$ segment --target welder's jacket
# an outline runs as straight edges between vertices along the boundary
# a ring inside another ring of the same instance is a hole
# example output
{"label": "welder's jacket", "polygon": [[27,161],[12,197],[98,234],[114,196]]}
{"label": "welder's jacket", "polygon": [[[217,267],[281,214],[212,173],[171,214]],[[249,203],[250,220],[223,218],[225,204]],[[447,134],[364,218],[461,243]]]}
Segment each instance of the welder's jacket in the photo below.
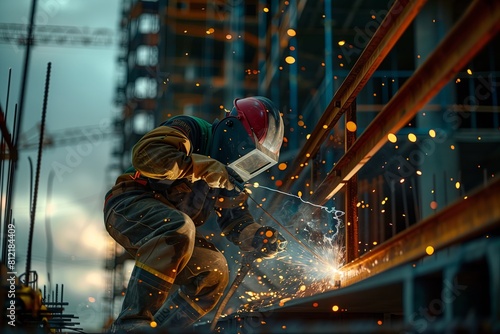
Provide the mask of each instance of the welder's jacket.
{"label": "welder's jacket", "polygon": [[114,188],[122,192],[129,190],[145,189],[143,191],[152,191],[161,195],[160,199],[188,215],[197,226],[204,224],[214,210],[217,215],[217,222],[225,236],[236,245],[240,244],[238,238],[242,229],[255,222],[246,205],[247,196],[243,193],[217,188],[212,188],[196,174],[193,167],[192,154],[209,156],[212,142],[212,124],[198,118],[189,116],[177,116],[165,122],[142,137],[132,149],[132,167],[119,177]]}

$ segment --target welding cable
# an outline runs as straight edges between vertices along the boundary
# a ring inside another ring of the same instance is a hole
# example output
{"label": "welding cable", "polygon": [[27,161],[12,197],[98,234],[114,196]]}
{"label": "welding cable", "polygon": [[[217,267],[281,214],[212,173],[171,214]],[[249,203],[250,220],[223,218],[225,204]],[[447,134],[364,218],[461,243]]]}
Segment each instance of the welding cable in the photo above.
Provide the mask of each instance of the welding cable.
{"label": "welding cable", "polygon": [[245,188],[242,184],[238,183],[238,184],[235,183],[237,189],[240,190],[239,188],[243,189],[251,200],[272,220],[286,232],[287,234],[307,251],[315,257],[324,264],[328,266],[330,265],[328,261],[318,254],[311,248],[305,244],[294,235],[281,223],[270,213],[261,205],[256,201],[250,193],[245,191]]}

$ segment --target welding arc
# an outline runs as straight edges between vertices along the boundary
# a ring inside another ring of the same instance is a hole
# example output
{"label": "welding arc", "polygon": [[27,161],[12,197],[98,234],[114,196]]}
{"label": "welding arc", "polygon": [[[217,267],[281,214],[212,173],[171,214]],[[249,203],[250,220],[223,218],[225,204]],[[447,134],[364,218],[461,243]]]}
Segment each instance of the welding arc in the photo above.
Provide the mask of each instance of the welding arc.
{"label": "welding arc", "polygon": [[291,237],[298,243],[307,251],[315,257],[324,264],[328,266],[330,266],[330,265],[327,260],[315,252],[315,251],[305,244],[294,235],[282,224],[270,213],[265,209],[247,192],[246,192],[248,196],[263,212],[279,226]]}

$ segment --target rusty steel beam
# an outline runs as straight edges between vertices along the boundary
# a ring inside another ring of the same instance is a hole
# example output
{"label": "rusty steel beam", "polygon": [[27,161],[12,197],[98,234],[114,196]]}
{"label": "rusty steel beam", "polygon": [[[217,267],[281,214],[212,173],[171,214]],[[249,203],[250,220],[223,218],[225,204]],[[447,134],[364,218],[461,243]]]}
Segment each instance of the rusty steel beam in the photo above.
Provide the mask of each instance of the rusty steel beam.
{"label": "rusty steel beam", "polygon": [[500,1],[476,0],[470,6],[453,28],[428,58],[405,83],[393,98],[387,104],[330,172],[311,197],[311,201],[318,203],[324,203],[334,196],[357,171],[387,142],[387,134],[396,133],[409,122],[426,103],[440,91],[442,87],[450,81],[500,30]]}
{"label": "rusty steel beam", "polygon": [[[347,305],[347,311],[354,315],[358,312],[385,313],[401,314],[405,311],[403,303],[403,284],[408,277],[402,271],[390,272],[390,270],[412,265],[417,267],[426,263],[426,257],[437,256],[445,250],[453,251],[453,246],[497,236],[500,230],[500,181],[498,178],[469,195],[467,199],[461,199],[446,207],[438,213],[412,226],[388,241],[376,247],[355,260],[341,267],[335,278],[340,280],[338,288],[315,294],[314,289],[302,297],[294,297],[284,305],[283,300],[246,314],[241,312],[235,316],[241,317],[238,323],[251,323],[243,318],[247,316],[256,315],[270,323],[277,312],[285,314],[287,319],[282,322],[289,325],[289,320],[296,316],[301,322],[316,314],[322,320],[332,319],[335,315],[331,310],[332,305]],[[432,245],[435,255],[428,255],[425,249]],[[341,326],[343,319],[338,318],[334,321]],[[369,278],[374,278],[377,283],[365,281]],[[321,314],[322,310],[327,312]]]}
{"label": "rusty steel beam", "polygon": [[[358,191],[357,176],[355,176],[346,183],[345,200],[344,198],[345,216],[344,218],[345,222],[345,247],[346,251],[345,258],[346,264],[358,257],[359,247],[358,241],[359,241],[359,232],[358,210],[357,206],[358,200]],[[346,111],[345,116],[346,131],[345,132],[345,152],[352,146],[356,139],[356,131],[351,131],[347,130],[347,126],[348,122],[352,122],[356,125],[356,99],[350,104],[350,108]]]}
{"label": "rusty steel beam", "polygon": [[331,130],[348,108],[357,95],[363,88],[372,75],[385,58],[426,2],[426,0],[396,0],[385,17],[340,87],[337,91],[306,142],[291,165],[283,180],[282,190],[287,191],[291,188],[292,184],[291,180],[298,178],[308,160],[315,155]]}
{"label": "rusty steel beam", "polygon": [[343,287],[360,281],[364,279],[405,263],[410,263],[427,256],[426,250],[430,245],[435,251],[467,241],[482,237],[487,237],[489,233],[498,232],[500,228],[500,180],[495,180],[485,187],[478,190],[464,199],[458,201],[439,212],[414,225],[353,261],[340,268]]}

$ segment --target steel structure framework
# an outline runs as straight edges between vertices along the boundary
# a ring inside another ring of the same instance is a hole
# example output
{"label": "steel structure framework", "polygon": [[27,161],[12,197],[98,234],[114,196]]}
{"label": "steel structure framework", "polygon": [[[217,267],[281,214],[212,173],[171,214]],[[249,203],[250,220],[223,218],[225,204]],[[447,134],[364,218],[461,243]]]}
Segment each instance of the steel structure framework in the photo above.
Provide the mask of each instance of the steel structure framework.
{"label": "steel structure framework", "polygon": [[[336,226],[345,237],[346,261],[339,270],[341,278],[334,291],[295,299],[282,305],[272,304],[258,310],[259,320],[278,327],[290,313],[300,322],[311,325],[310,319],[332,325],[365,319],[401,322],[398,331],[415,325],[413,314],[422,303],[430,303],[441,291],[425,281],[465,280],[477,295],[498,296],[498,264],[486,244],[491,240],[491,249],[497,249],[500,214],[496,208],[499,183],[490,181],[498,171],[496,165],[486,158],[480,161],[492,167],[485,174],[483,187],[474,192],[463,193],[443,202],[430,216],[422,214],[423,196],[428,189],[407,180],[409,187],[399,192],[379,174],[370,173],[370,168],[387,149],[388,135],[398,136],[427,133],[430,129],[419,127],[417,119],[423,110],[438,114],[447,108],[452,112],[462,113],[451,93],[447,103],[433,101],[453,78],[460,77],[466,67],[484,52],[488,54],[485,75],[496,79],[495,63],[496,43],[500,26],[500,3],[486,0],[438,4],[421,0],[395,0],[389,9],[385,2],[367,3],[360,1],[314,2],[305,0],[281,2],[247,1],[243,9],[238,3],[216,3],[213,8],[201,1],[129,1],[123,19],[124,56],[120,61],[128,67],[124,83],[118,88],[119,102],[124,105],[124,130],[137,114],[148,112],[156,121],[180,111],[207,117],[226,107],[235,94],[263,94],[280,103],[287,127],[282,156],[286,166],[280,170],[274,169],[264,176],[263,181],[273,181],[280,191],[307,194],[308,200],[321,206],[333,201],[345,209],[344,226]],[[440,5],[468,10],[447,13],[456,21],[442,29],[443,39],[418,67],[403,54],[413,52],[415,35],[423,28],[415,21],[422,13]],[[492,82],[488,87],[487,104],[472,108],[469,122],[472,133],[455,131],[457,140],[483,138],[492,144],[500,141],[492,125],[478,126],[479,113],[491,114],[494,125],[498,123],[498,91]],[[220,331],[266,332],[271,328],[252,324],[256,312],[238,313],[221,320]],[[143,74],[158,82],[155,93],[142,99],[134,95],[134,81]],[[474,300],[468,297],[445,312],[434,325],[444,327],[464,315],[464,304]],[[488,325],[498,326],[499,308],[494,296],[486,309],[473,303],[473,310],[485,317]],[[154,47],[157,53],[149,67],[135,62],[134,53],[143,44]],[[142,15],[153,17],[159,29],[140,33],[131,29]],[[478,249],[476,257],[463,261],[448,254],[462,243],[464,249]],[[375,20],[377,28],[362,46],[348,43],[359,37],[359,26],[372,27]],[[283,196],[265,194],[269,211],[274,213],[283,207]],[[336,302],[352,312],[332,314],[331,307]],[[488,284],[485,290],[470,281],[485,276]],[[468,91],[455,93],[472,95],[479,88],[471,78]],[[126,154],[133,136],[126,135],[121,154]],[[275,290],[279,285],[267,276],[265,285]],[[385,214],[384,203],[389,196],[392,214]],[[375,209],[368,215],[362,210],[369,201]],[[429,257],[425,249],[431,245],[437,255]],[[431,194],[446,192],[434,184]],[[479,270],[469,278],[466,273],[471,267]],[[332,40],[347,43],[345,47],[332,45]],[[376,95],[376,84],[384,87],[382,94]],[[392,293],[385,303],[378,296]],[[377,245],[363,245],[372,238],[377,241]],[[357,130],[348,130],[348,123],[357,124]],[[347,60],[348,56],[357,60],[351,67]],[[398,225],[399,217],[405,217],[403,226]],[[412,150],[399,143],[396,148]],[[372,225],[368,217],[376,217]]]}

